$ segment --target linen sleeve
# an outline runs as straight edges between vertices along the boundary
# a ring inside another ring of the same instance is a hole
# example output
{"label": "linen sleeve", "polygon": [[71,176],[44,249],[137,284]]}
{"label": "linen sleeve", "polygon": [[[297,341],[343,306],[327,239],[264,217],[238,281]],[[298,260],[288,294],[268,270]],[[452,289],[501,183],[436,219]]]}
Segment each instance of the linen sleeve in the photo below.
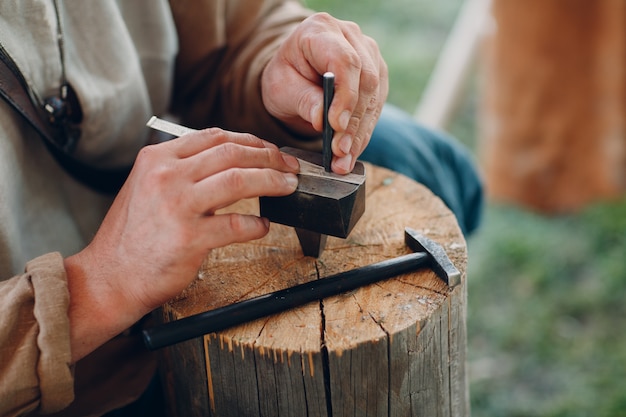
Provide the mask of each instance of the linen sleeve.
{"label": "linen sleeve", "polygon": [[172,110],[184,124],[196,128],[215,126],[230,130],[251,133],[282,146],[294,146],[312,149],[321,149],[319,138],[296,137],[267,112],[263,104],[260,84],[262,71],[281,43],[299,23],[312,13],[296,1],[272,0],[196,0],[192,8],[187,2],[170,2],[179,40],[179,53],[177,59]]}
{"label": "linen sleeve", "polygon": [[0,283],[0,415],[5,416],[19,415],[35,410],[43,414],[58,411],[68,406],[74,399],[73,385],[74,381],[71,362],[69,317],[67,313],[69,305],[69,295],[62,255],[56,252],[41,256],[27,263],[25,273],[14,277]]}

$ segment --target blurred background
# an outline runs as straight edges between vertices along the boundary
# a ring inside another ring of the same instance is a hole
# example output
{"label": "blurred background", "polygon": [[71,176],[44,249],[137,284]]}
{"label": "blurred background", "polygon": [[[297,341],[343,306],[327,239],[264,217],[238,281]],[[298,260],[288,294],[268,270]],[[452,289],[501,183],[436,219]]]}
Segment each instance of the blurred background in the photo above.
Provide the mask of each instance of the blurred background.
{"label": "blurred background", "polygon": [[480,230],[468,238],[468,362],[472,416],[626,416],[626,2],[622,0],[437,0],[305,0],[308,7],[359,23],[364,32],[377,40],[390,69],[390,101],[428,124],[451,134],[472,149],[486,182],[489,198]]}

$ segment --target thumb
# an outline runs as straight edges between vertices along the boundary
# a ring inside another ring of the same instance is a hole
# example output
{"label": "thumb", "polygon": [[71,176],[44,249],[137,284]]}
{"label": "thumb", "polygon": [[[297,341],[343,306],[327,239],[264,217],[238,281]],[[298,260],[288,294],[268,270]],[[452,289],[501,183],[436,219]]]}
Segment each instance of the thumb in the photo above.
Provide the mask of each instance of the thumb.
{"label": "thumb", "polygon": [[274,117],[293,128],[300,128],[305,133],[314,130],[318,132],[322,131],[322,104],[323,96],[321,87],[293,69],[280,65],[272,60],[265,69],[262,76],[262,95],[263,103],[267,111]]}

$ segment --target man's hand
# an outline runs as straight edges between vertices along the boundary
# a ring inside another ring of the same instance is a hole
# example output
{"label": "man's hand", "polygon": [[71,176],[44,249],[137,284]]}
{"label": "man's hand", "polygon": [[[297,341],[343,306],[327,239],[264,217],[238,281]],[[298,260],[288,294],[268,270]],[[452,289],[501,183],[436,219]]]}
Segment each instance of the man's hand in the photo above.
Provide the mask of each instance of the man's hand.
{"label": "man's hand", "polygon": [[140,153],[129,177],[114,202],[92,242],[83,251],[65,260],[71,299],[69,315],[71,326],[73,359],[77,359],[128,327],[150,311],[181,292],[195,278],[203,260],[211,249],[237,242],[244,242],[264,236],[270,230],[268,221],[255,216],[235,214],[214,214],[217,210],[245,198],[291,194],[297,186],[298,161],[293,156],[282,154],[276,146],[250,135],[228,132],[217,129],[209,129],[186,135],[166,143],[146,147]]}
{"label": "man's hand", "polygon": [[325,13],[318,13],[303,21],[281,46],[264,70],[262,77],[262,93],[265,106],[272,115],[300,133],[309,134],[322,131],[322,112],[323,94],[321,84],[321,75],[328,71],[333,72],[336,77],[335,95],[329,113],[330,124],[335,131],[332,146],[334,156],[331,168],[338,173],[347,173],[352,170],[357,158],[365,148],[377,122],[388,93],[388,76],[387,67],[374,40],[364,35],[355,23],[338,20]]}

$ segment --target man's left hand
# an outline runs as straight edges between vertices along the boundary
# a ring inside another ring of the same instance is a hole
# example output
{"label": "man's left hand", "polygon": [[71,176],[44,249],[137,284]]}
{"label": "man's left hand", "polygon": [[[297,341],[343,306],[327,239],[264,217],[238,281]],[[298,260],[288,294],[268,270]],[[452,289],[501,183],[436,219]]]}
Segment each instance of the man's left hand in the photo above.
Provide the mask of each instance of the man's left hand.
{"label": "man's left hand", "polygon": [[265,107],[272,115],[299,133],[312,135],[322,130],[323,95],[321,80],[325,72],[335,73],[335,95],[329,111],[329,121],[335,132],[332,144],[333,158],[331,167],[334,172],[343,174],[351,171],[358,157],[367,145],[388,94],[388,70],[375,41],[362,33],[357,24],[336,19],[325,13],[317,13],[304,20],[284,42],[265,68],[262,77],[262,91]]}

